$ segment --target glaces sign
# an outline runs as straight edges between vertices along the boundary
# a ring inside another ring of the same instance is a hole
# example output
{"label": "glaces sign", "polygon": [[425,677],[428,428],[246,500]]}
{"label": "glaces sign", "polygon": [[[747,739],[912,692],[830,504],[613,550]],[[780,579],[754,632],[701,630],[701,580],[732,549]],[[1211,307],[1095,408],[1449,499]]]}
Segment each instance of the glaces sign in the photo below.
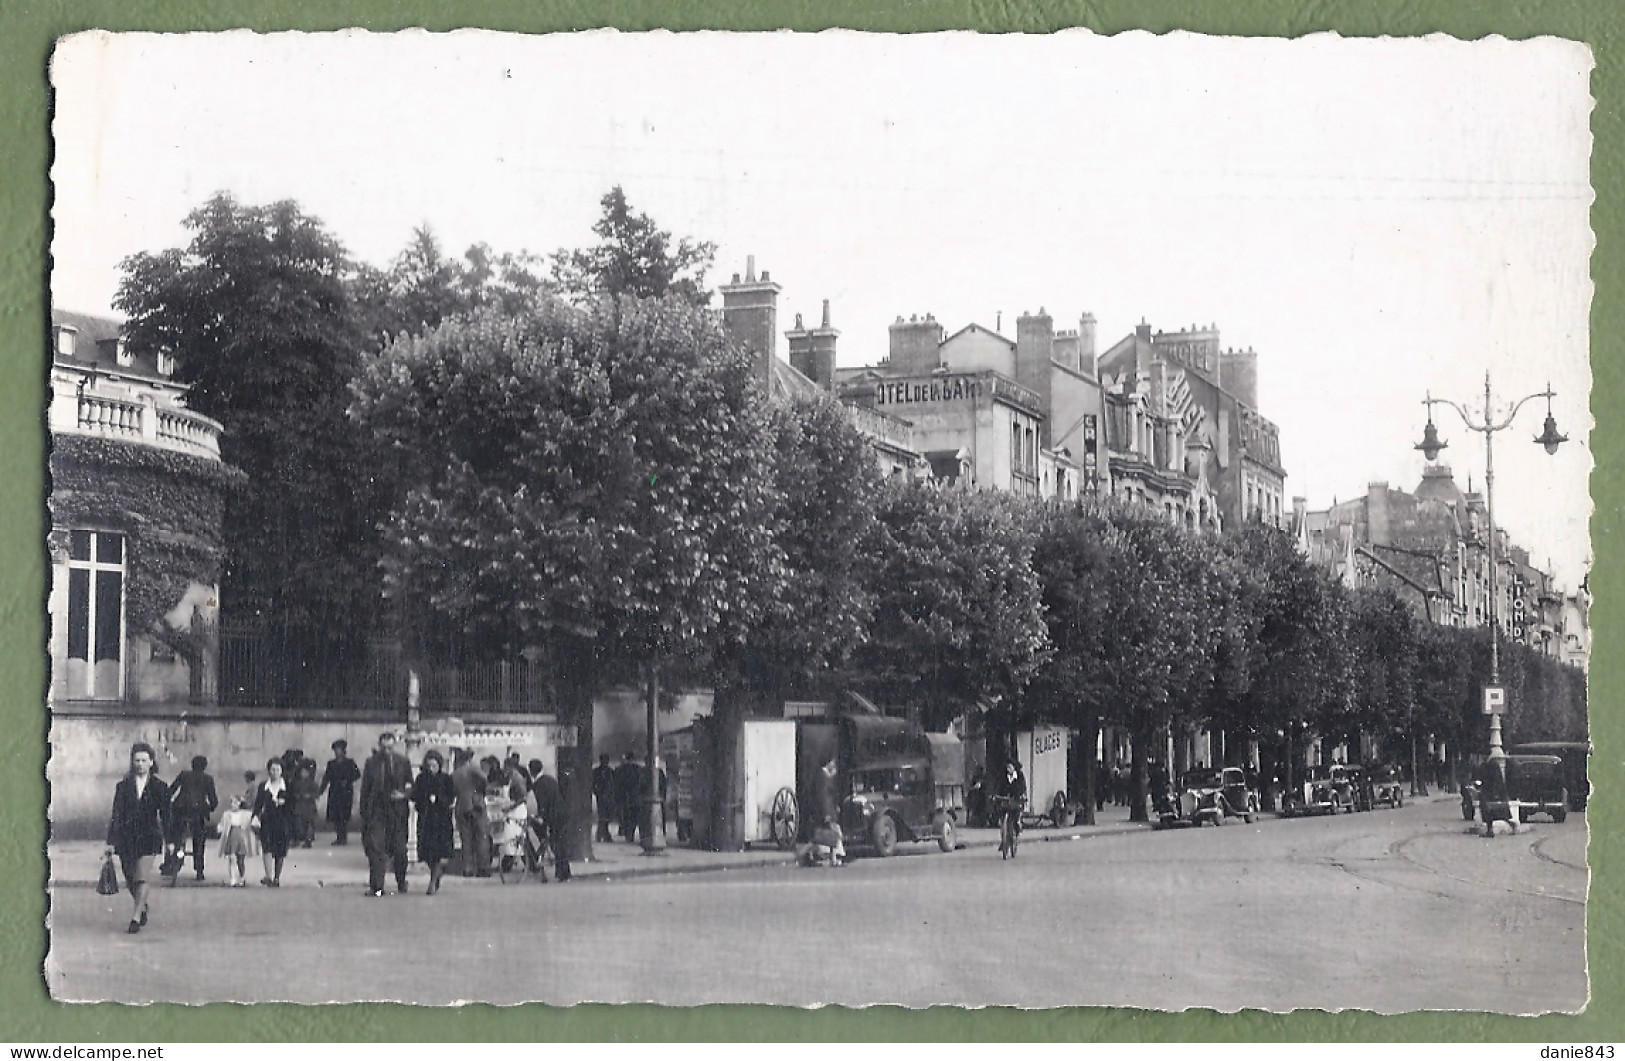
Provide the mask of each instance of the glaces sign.
{"label": "glaces sign", "polygon": [[876,384],[875,405],[888,405],[975,400],[982,395],[983,380],[968,376],[943,376],[925,380],[894,382],[880,382]]}

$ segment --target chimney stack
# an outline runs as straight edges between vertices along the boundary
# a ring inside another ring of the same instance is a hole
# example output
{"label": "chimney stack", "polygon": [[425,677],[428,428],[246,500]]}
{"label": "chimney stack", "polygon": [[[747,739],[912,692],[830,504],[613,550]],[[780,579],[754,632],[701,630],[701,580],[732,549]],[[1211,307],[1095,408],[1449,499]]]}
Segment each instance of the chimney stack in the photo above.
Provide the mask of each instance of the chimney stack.
{"label": "chimney stack", "polygon": [[924,318],[912,317],[906,322],[900,315],[890,327],[890,360],[892,371],[913,374],[929,373],[939,366],[942,328],[928,312]]}
{"label": "chimney stack", "polygon": [[744,281],[735,272],[732,283],[719,286],[723,299],[724,328],[740,345],[755,356],[755,376],[764,389],[770,384],[773,362],[776,358],[776,307],[780,286],[770,280],[768,272],[764,270],[759,281],[756,276],[754,255],[748,255]]}
{"label": "chimney stack", "polygon": [[796,315],[795,328],[786,333],[788,343],[790,365],[825,390],[834,390],[837,340],[840,332],[831,326],[829,299],[824,299],[822,309],[822,322],[817,328],[804,329],[801,314]]}
{"label": "chimney stack", "polygon": [[1086,312],[1081,315],[1079,325],[1079,367],[1082,372],[1092,377],[1098,376],[1097,362],[1096,335],[1097,320],[1092,313]]}
{"label": "chimney stack", "polygon": [[1054,343],[1053,320],[1042,307],[1036,315],[1024,313],[1017,318],[1016,327],[1015,373],[1017,382],[1037,395],[1045,418],[1040,426],[1042,446],[1050,446],[1051,368]]}

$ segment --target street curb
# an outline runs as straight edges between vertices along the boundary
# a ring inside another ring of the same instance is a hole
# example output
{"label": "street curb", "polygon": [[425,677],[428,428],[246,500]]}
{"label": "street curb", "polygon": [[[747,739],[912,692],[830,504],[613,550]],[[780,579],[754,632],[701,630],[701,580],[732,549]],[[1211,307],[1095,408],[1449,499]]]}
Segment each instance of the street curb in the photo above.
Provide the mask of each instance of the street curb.
{"label": "street curb", "polygon": [[[691,865],[643,865],[614,869],[603,872],[581,872],[571,879],[578,881],[597,880],[612,881],[664,876],[680,876],[796,865],[798,860],[794,853],[752,858],[734,862]],[[1113,835],[1128,835],[1153,829],[1149,823],[1136,823],[1130,826],[1084,827],[1091,831],[1078,831],[1077,826],[1066,832],[1056,831],[1038,833],[1031,829],[1024,831],[1022,839],[1026,842],[1042,842],[1046,843],[1078,841]],[[47,881],[47,888],[94,888],[95,880],[73,878]],[[958,840],[954,850],[965,850],[997,847],[998,839],[991,838],[986,840]],[[174,886],[159,884],[162,890],[187,890],[197,886],[188,882]],[[311,884],[292,882],[288,887],[301,890],[311,888]],[[349,884],[334,884],[334,890],[344,890]],[[210,881],[205,887],[222,886]],[[326,890],[326,885],[315,885],[317,889]]]}
{"label": "street curb", "polygon": [[[573,879],[579,881],[597,880],[612,881],[665,876],[681,876],[796,865],[798,860],[794,853],[777,853],[773,856],[748,858],[739,861],[682,865],[638,865],[598,872],[580,872]],[[1082,841],[1110,836],[1118,836],[1157,831],[1155,822],[1125,823],[1103,826],[1071,826],[1066,831],[1031,828],[1023,831],[1022,841],[1048,843]],[[955,851],[998,847],[997,838],[967,840],[962,837],[956,842]],[[87,879],[48,880],[46,888],[94,888],[95,880]],[[1417,797],[1432,802],[1455,801],[1457,797],[1448,795]],[[311,888],[310,884],[292,883],[290,887],[298,889]],[[350,884],[334,884],[334,890],[345,890]],[[176,888],[195,887],[183,883]],[[159,885],[165,890],[171,890],[169,885]],[[325,889],[325,884],[314,887]]]}

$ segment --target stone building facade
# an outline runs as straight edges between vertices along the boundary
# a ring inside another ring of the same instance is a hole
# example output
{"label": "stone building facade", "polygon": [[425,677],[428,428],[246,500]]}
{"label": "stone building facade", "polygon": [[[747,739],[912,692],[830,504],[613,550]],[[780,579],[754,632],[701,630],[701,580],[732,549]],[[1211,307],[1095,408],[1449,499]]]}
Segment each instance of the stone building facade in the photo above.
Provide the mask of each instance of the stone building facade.
{"label": "stone building facade", "polygon": [[[1312,513],[1301,498],[1294,499],[1294,519],[1301,549],[1315,562],[1336,573],[1349,586],[1376,586],[1395,590],[1424,621],[1455,627],[1482,627],[1491,621],[1487,511],[1482,494],[1458,487],[1448,464],[1428,464],[1415,491],[1406,492],[1383,482],[1370,483],[1365,494]],[[1567,593],[1501,528],[1496,528],[1494,616],[1502,637],[1583,668],[1589,654],[1589,594],[1585,586]]]}
{"label": "stone building facade", "polygon": [[1113,476],[1119,496],[1163,508],[1173,520],[1195,528],[1230,527],[1253,521],[1281,528],[1288,522],[1283,507],[1286,472],[1282,463],[1278,427],[1257,409],[1258,358],[1253,350],[1222,349],[1218,328],[1194,326],[1175,332],[1155,332],[1144,322],[1099,357],[1099,373],[1113,413],[1107,429]]}
{"label": "stone building facade", "polygon": [[218,638],[216,602],[224,499],[235,474],[220,461],[219,423],[185,408],[185,387],[173,379],[174,366],[166,355],[134,357],[125,349],[117,321],[56,310],[53,315],[49,410],[51,491],[49,623],[52,709],[60,711],[77,704],[198,704],[213,700]]}

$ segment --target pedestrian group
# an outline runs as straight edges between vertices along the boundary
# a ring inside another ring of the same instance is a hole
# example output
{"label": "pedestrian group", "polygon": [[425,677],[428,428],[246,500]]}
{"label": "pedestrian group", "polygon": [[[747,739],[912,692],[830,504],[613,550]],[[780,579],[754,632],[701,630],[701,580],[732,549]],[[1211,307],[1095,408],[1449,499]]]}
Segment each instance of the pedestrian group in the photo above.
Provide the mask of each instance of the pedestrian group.
{"label": "pedestrian group", "polygon": [[[523,765],[515,752],[504,762],[491,755],[476,764],[474,751],[455,748],[450,769],[440,751],[428,750],[415,777],[392,732],[384,731],[364,766],[349,758],[346,740],[332,742],[332,757],[317,780],[316,764],[297,747],[266,761],[264,779],[245,771],[243,793],[230,796],[218,821],[219,855],[226,862],[228,887],[246,887],[249,861],[258,853],[262,861],[261,886],[279,889],[289,849],[313,846],[319,799],[327,797],[325,817],[335,830],[334,846],[347,846],[354,811],[369,869],[367,895],[381,898],[389,875],[398,894],[408,891],[409,820],[415,813],[417,857],[429,870],[428,895],[438,894],[444,873],[461,848],[460,870],[464,877],[488,877],[497,858],[507,870],[516,859],[546,882],[544,855],[550,851],[559,882],[572,877],[565,842],[561,789],[537,758]],[[137,934],[150,922],[150,886],[158,876],[175,882],[190,854],[195,880],[203,882],[211,821],[221,802],[205,756],[196,756],[171,785],[157,776],[155,750],[145,742],[131,746],[127,772],[115,788],[103,859],[117,861],[132,902],[128,933]],[[600,795],[600,773],[609,763],[606,755],[592,777],[602,835],[610,813],[619,821],[623,838],[636,839],[641,769],[630,754],[604,795]]]}

